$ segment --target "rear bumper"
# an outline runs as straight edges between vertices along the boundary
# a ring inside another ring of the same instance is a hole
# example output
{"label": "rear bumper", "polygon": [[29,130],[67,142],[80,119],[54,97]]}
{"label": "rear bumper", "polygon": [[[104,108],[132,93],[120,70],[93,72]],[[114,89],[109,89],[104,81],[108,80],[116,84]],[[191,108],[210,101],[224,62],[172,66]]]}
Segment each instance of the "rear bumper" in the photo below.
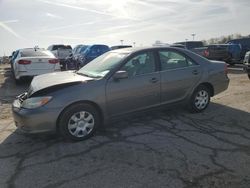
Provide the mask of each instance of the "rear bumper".
{"label": "rear bumper", "polygon": [[18,100],[15,100],[12,105],[12,110],[14,121],[16,125],[17,128],[23,132],[29,133],[33,133],[50,132],[56,131],[57,110],[55,109],[46,109],[42,107],[35,109],[25,109],[20,107],[20,104]]}
{"label": "rear bumper", "polygon": [[228,89],[229,84],[230,80],[227,76],[226,78],[217,82],[213,84],[214,90],[214,95],[216,95]]}
{"label": "rear bumper", "polygon": [[31,77],[43,74],[55,72],[61,71],[60,69],[57,69],[53,70],[33,70],[21,71],[17,72],[16,78],[19,79],[22,77],[26,77],[29,76]]}

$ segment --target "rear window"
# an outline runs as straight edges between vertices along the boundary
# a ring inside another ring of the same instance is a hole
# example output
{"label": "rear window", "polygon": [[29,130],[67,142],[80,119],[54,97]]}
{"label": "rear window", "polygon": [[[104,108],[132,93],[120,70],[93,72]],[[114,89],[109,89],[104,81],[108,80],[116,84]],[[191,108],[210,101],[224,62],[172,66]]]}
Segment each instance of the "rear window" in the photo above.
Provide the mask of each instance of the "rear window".
{"label": "rear window", "polygon": [[52,48],[52,50],[65,49],[70,49],[71,50],[72,49],[71,46],[67,45],[68,46],[62,45],[54,45]]}
{"label": "rear window", "polygon": [[30,57],[45,56],[52,56],[51,52],[47,51],[43,51],[37,50],[38,51],[32,50],[33,51],[29,50],[31,51],[24,51],[20,52],[22,58],[23,57]]}

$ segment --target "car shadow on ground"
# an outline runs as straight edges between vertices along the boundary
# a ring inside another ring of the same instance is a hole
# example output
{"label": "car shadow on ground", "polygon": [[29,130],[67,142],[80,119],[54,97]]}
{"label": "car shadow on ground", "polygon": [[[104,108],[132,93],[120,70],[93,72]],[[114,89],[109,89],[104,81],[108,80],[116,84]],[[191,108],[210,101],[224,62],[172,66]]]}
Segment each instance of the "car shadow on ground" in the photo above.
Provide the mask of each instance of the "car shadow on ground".
{"label": "car shadow on ground", "polygon": [[[149,179],[158,180],[155,182],[165,182],[172,178],[171,182],[180,183],[178,187],[200,187],[203,185],[215,185],[218,181],[220,185],[237,185],[238,188],[243,182],[242,178],[248,175],[250,171],[245,164],[249,163],[250,143],[250,113],[237,109],[215,103],[211,103],[208,109],[202,113],[196,114],[192,114],[181,108],[177,108],[162,110],[153,110],[127,117],[114,121],[107,125],[106,129],[98,132],[90,139],[80,142],[74,142],[66,141],[56,134],[41,134],[31,135],[20,133],[13,129],[13,125],[0,131],[5,132],[10,135],[3,139],[0,145],[0,159],[16,158],[17,167],[14,173],[8,181],[9,186],[17,185],[22,186],[29,184],[30,186],[35,185],[36,179],[44,186],[52,187],[65,184],[68,185],[88,176],[90,174],[98,172],[105,173],[100,176],[117,180],[124,174],[126,174],[126,181],[132,181],[128,174],[134,172],[127,172],[127,169],[135,169],[132,171],[143,173],[145,177],[151,177],[138,179],[142,183],[148,182],[149,187],[155,185]],[[21,177],[28,177],[29,171],[39,168],[44,168],[43,165],[46,166],[46,172],[36,170],[36,176],[33,181]],[[75,174],[80,173],[88,173],[82,175],[71,177],[73,170]],[[114,182],[118,187],[125,183],[118,181]],[[108,173],[111,169],[116,169],[112,176]],[[48,182],[48,176],[55,177],[52,181]],[[74,161],[78,161],[76,165],[72,165]],[[62,174],[64,179],[59,179]],[[60,174],[58,177],[53,173]],[[119,177],[116,176],[117,172]]]}
{"label": "car shadow on ground", "polygon": [[[182,124],[186,124],[196,129],[203,127],[205,128],[201,132],[206,132],[205,130],[211,129],[216,132],[217,124],[222,124],[226,127],[223,128],[234,129],[241,129],[247,132],[244,132],[250,136],[250,113],[237,109],[211,102],[210,106],[204,112],[200,113],[190,113],[184,108],[175,106],[174,109],[167,108],[163,109],[155,109],[144,112],[139,112],[133,115],[128,115],[111,121],[96,133],[93,139],[98,139],[98,136],[112,138],[112,134],[116,135],[118,139],[124,129],[133,131],[136,127],[140,133],[140,127],[146,126],[149,127],[152,125],[151,129],[157,128],[159,126],[166,126],[167,130],[171,130],[178,124],[172,123],[176,121],[181,122],[177,125],[181,126]],[[56,140],[60,142],[72,142],[63,140],[57,133],[50,133],[30,134],[24,133],[16,130],[6,138],[0,145],[4,145],[7,143],[13,143],[16,141],[20,144],[18,140],[20,138],[25,140],[43,142],[49,142],[52,140]],[[169,123],[172,125],[169,128]],[[157,124],[156,128],[153,126]],[[166,125],[163,125],[165,121]],[[242,123],[246,121],[246,124]],[[10,128],[6,128],[10,131]]]}

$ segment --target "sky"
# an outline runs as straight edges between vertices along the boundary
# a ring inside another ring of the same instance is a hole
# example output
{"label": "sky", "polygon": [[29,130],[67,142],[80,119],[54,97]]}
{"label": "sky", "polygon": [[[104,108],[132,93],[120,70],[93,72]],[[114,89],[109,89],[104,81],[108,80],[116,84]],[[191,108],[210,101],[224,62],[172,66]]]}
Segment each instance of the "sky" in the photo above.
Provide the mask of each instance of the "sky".
{"label": "sky", "polygon": [[250,0],[145,0],[44,0],[0,0],[0,56],[4,55],[10,55],[12,51],[22,48],[38,46],[45,48],[52,44],[68,44],[74,46],[78,44],[106,44],[110,46],[121,44],[122,39],[124,44],[135,44],[135,46],[147,46],[151,45],[157,40],[167,43],[171,43],[188,40],[193,40],[191,34],[195,33],[195,40],[201,40],[237,33],[244,35],[250,35],[250,26],[249,22],[250,14],[249,10],[250,4]]}

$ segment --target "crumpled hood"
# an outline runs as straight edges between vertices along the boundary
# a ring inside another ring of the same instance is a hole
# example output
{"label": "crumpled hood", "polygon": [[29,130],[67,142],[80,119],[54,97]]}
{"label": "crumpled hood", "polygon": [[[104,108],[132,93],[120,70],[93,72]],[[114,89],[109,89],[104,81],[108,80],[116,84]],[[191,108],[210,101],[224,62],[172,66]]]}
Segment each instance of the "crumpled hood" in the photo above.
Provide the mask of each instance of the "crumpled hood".
{"label": "crumpled hood", "polygon": [[77,74],[72,71],[65,71],[63,72],[57,72],[45,74],[37,76],[34,77],[31,83],[29,91],[29,95],[30,95],[40,90],[54,86],[60,85],[73,83],[80,82],[86,82],[94,79],[80,75]]}

